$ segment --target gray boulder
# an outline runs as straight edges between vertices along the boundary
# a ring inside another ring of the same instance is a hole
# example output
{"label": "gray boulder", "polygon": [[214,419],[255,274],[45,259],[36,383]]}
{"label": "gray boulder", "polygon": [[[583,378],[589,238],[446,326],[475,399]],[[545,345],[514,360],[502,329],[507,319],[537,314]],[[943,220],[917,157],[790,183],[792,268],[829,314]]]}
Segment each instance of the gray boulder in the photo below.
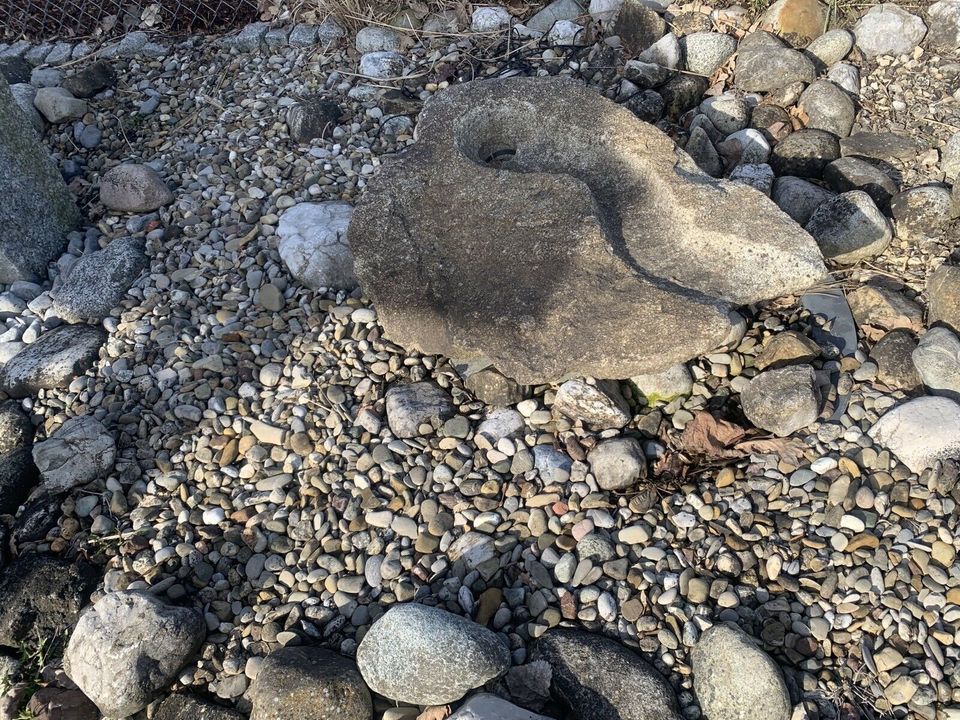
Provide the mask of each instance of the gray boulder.
{"label": "gray boulder", "polygon": [[137,213],[151,212],[171,203],[175,198],[155,169],[147,165],[137,164],[122,164],[107,171],[100,179],[100,199],[108,209],[122,212]]}
{"label": "gray boulder", "polygon": [[46,127],[46,121],[36,108],[34,104],[34,100],[36,96],[36,88],[30,84],[16,84],[10,86],[10,92],[16,106],[19,107],[37,133],[42,135]]}
{"label": "gray boulder", "polygon": [[293,277],[311,289],[329,288],[338,289],[351,289],[356,286],[353,256],[347,241],[347,230],[354,208],[347,202],[333,201],[316,203],[300,203],[290,208],[281,215],[277,231],[279,254]]}
{"label": "gray boulder", "polygon": [[74,323],[87,321],[98,322],[107,316],[113,308],[118,306],[130,287],[149,263],[141,240],[134,238],[120,238],[111,242],[105,249],[87,254],[78,259],[62,277],[50,294],[54,314],[68,322]]}
{"label": "gray boulder", "polygon": [[770,164],[778,176],[793,176],[809,178],[819,178],[828,164],[841,156],[840,144],[836,136],[827,131],[814,128],[804,128],[792,133],[775,145],[771,154]]}
{"label": "gray boulder", "polygon": [[667,33],[633,60],[628,61],[624,68],[624,77],[642,88],[652,88],[660,86],[676,74],[682,63],[682,53],[679,41],[676,35],[672,33]]}
{"label": "gray boulder", "polygon": [[871,7],[853,29],[857,47],[868,59],[883,55],[899,56],[911,53],[926,35],[927,27],[921,18],[906,11],[891,2]]}
{"label": "gray boulder", "polygon": [[286,120],[291,138],[300,143],[308,143],[314,139],[330,137],[337,126],[340,118],[343,114],[343,109],[335,102],[314,95],[305,98],[288,109]]}
{"label": "gray boulder", "polygon": [[378,51],[363,54],[360,60],[359,71],[361,75],[374,79],[388,79],[400,77],[404,69],[404,59],[399,53],[391,51]]}
{"label": "gray boulder", "polygon": [[960,404],[947,397],[921,397],[896,406],[883,415],[868,431],[869,436],[880,446],[887,449],[914,473],[919,473],[928,468],[932,468],[940,461],[960,458],[960,435],[955,431],[960,424]]}
{"label": "gray boulder", "polygon": [[800,98],[798,106],[809,118],[806,127],[816,129],[824,130],[840,137],[845,137],[850,134],[856,114],[853,102],[847,93],[828,80],[818,80],[807,87]]}
{"label": "gray boulder", "polygon": [[722,33],[708,32],[696,32],[680,37],[680,45],[685,58],[685,67],[688,72],[707,77],[711,76],[737,51],[737,42],[734,37]]}
{"label": "gray boulder", "polygon": [[593,386],[581,380],[569,380],[562,384],[555,395],[553,409],[574,420],[579,421],[596,430],[601,430],[624,427],[630,420],[631,414],[627,404],[615,384],[602,382]]}
{"label": "gray boulder", "polygon": [[57,87],[38,88],[34,100],[34,105],[47,121],[54,124],[81,117],[87,112],[88,104],[84,100],[76,98],[65,89]]}
{"label": "gray boulder", "polygon": [[818,206],[805,226],[806,230],[816,239],[824,256],[840,264],[851,265],[861,260],[871,258],[883,252],[892,240],[893,234],[890,222],[880,211],[866,192],[859,190],[853,190],[833,197]]}
{"label": "gray boulder", "polygon": [[441,609],[412,603],[394,606],[369,629],[357,651],[357,663],[364,680],[373,691],[391,700],[422,705],[441,705],[457,701],[471,690],[481,686],[505,673],[511,665],[509,647],[487,628]]}
{"label": "gray boulder", "polygon": [[394,435],[399,438],[410,438],[419,436],[421,424],[437,427],[456,413],[456,409],[448,393],[429,381],[392,386],[386,393],[386,412],[388,424]]}
{"label": "gray boulder", "polygon": [[32,458],[32,451],[34,428],[28,415],[21,410],[18,403],[14,401],[0,402],[0,514],[13,514],[22,502],[26,499],[37,480],[37,470]]}
{"label": "gray boulder", "polygon": [[744,99],[730,93],[707,98],[700,104],[699,110],[709,118],[714,126],[725,136],[732,134],[747,127],[750,119],[750,106]]}
{"label": "gray boulder", "polygon": [[436,95],[425,107],[417,127],[418,141],[373,177],[355,212],[348,233],[360,283],[372,299],[388,337],[406,347],[465,360],[487,356],[501,373],[525,385],[572,376],[623,378],[655,370],[715,349],[730,331],[730,306],[800,291],[823,278],[824,266],[810,238],[763,196],[738,183],[711,180],[661,132],[582,85],[559,78],[514,78],[461,84]]}
{"label": "gray boulder", "polygon": [[649,48],[664,35],[667,29],[666,23],[659,13],[649,7],[640,0],[622,0],[619,10],[612,24],[611,32],[619,37],[627,54],[631,56],[635,56]]}
{"label": "gray boulder", "polygon": [[5,80],[0,79],[0,225],[4,230],[0,237],[0,283],[11,283],[17,280],[34,281],[46,277],[46,264],[60,255],[66,246],[65,235],[79,223],[79,213],[72,197],[46,151],[40,144],[29,119],[16,104]]}
{"label": "gray boulder", "polygon": [[250,688],[249,695],[252,706],[249,720],[370,720],[373,710],[371,695],[353,661],[329,650],[315,647],[283,647],[267,656]]}
{"label": "gray boulder", "polygon": [[36,394],[39,390],[65,388],[77,376],[82,374],[96,362],[100,348],[106,340],[106,333],[102,328],[85,325],[68,325],[55,328],[42,334],[37,341],[23,348],[0,368],[0,389],[16,399]]}
{"label": "gray boulder", "polygon": [[771,196],[774,202],[785,212],[799,224],[804,225],[808,222],[813,213],[821,204],[834,197],[835,193],[805,179],[792,176],[781,176],[774,181]]}
{"label": "gray boulder", "polygon": [[169,686],[200,646],[206,634],[206,627],[201,614],[191,609],[166,605],[153,595],[134,591],[107,593],[82,614],[69,640],[64,658],[64,669],[72,681],[109,717],[127,717],[145,708],[159,691]]}
{"label": "gray boulder", "polygon": [[50,640],[63,637],[73,627],[99,579],[96,567],[81,563],[72,563],[54,556],[28,553],[19,557],[0,574],[0,646],[19,647],[23,641],[39,638]]}
{"label": "gray boulder", "polygon": [[58,493],[89,482],[108,473],[113,470],[116,451],[114,438],[101,423],[91,416],[77,416],[69,419],[47,439],[33,445],[33,459],[43,479],[43,488],[50,493]]}
{"label": "gray boulder", "polygon": [[846,29],[835,29],[827,32],[815,39],[804,49],[804,53],[822,68],[827,68],[843,60],[852,50],[854,43],[854,36]]}
{"label": "gray boulder", "polygon": [[850,63],[838,63],[830,68],[827,73],[827,79],[836,85],[848,94],[851,98],[855,98],[859,97],[861,88],[860,76],[860,72],[858,67]]}
{"label": "gray boulder", "polygon": [[636,438],[617,438],[601,441],[589,452],[588,459],[592,473],[601,489],[611,491],[626,490],[647,477],[647,465],[642,446]]}
{"label": "gray boulder", "polygon": [[157,704],[153,711],[152,720],[244,720],[244,716],[229,708],[214,704],[204,699],[183,694],[173,694]]}
{"label": "gray boulder", "polygon": [[813,368],[808,365],[797,365],[767,370],[754,377],[742,392],[741,399],[744,414],[753,425],[781,437],[787,436],[813,423],[819,414],[821,399]]}
{"label": "gray boulder", "polygon": [[913,392],[922,385],[922,381],[913,362],[912,354],[918,344],[912,333],[905,329],[895,329],[882,337],[871,350],[870,357],[877,366],[877,380],[887,386],[909,392]]}
{"label": "gray boulder", "polygon": [[938,185],[926,185],[908,189],[894,196],[890,202],[890,212],[893,218],[898,238],[913,242],[921,242],[931,239],[935,239],[951,219],[951,191],[947,187]]}
{"label": "gray boulder", "polygon": [[651,406],[658,402],[669,402],[678,397],[689,395],[693,388],[693,381],[690,371],[685,364],[679,363],[658,372],[631,377],[630,381],[636,390],[645,398],[647,405]]}
{"label": "gray boulder", "polygon": [[852,156],[889,163],[910,162],[916,158],[918,154],[924,150],[925,146],[917,140],[909,136],[888,132],[875,133],[871,132],[858,132],[840,140],[840,148],[842,156]]}
{"label": "gray boulder", "polygon": [[572,711],[575,717],[596,720],[675,720],[679,718],[675,694],[666,680],[649,664],[633,651],[603,636],[571,629],[554,629],[547,632],[536,641],[532,653],[533,659],[546,661],[552,668],[551,689],[555,697],[563,701]]}
{"label": "gray boulder", "polygon": [[815,79],[817,74],[815,63],[801,52],[788,47],[781,41],[768,33],[757,31],[747,36],[739,45],[734,81],[737,87],[748,92],[766,92],[798,82],[812,83]]}
{"label": "gray boulder", "polygon": [[933,327],[921,336],[917,347],[912,354],[913,362],[929,394],[944,396],[960,402],[960,339],[946,327]]}
{"label": "gray boulder", "polygon": [[70,75],[63,80],[62,87],[77,98],[89,98],[114,85],[117,79],[116,74],[111,64],[105,61],[98,61]]}
{"label": "gray boulder", "polygon": [[694,679],[694,690],[704,716],[711,719],[734,718],[741,720],[791,720],[792,702],[779,667],[755,642],[750,636],[734,625],[720,624],[707,629],[691,652],[691,663]]}
{"label": "gray boulder", "polygon": [[541,33],[548,33],[558,21],[575,20],[586,12],[577,0],[554,0],[524,23],[529,30]]}

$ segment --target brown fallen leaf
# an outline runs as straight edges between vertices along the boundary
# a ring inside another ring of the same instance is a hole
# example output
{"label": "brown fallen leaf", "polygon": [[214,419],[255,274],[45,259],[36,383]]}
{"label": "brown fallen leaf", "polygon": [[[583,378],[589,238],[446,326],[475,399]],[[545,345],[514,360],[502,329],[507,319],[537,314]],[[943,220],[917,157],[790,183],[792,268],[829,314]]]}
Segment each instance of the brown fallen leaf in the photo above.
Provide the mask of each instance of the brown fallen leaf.
{"label": "brown fallen leaf", "polygon": [[451,708],[448,706],[432,706],[423,711],[417,718],[417,720],[445,720],[451,713]]}
{"label": "brown fallen leaf", "polygon": [[724,458],[737,457],[743,454],[736,451],[731,447],[747,436],[745,429],[729,421],[719,420],[706,411],[700,411],[686,424],[680,438],[680,445],[682,450],[691,455],[704,456],[711,458]]}
{"label": "brown fallen leaf", "polygon": [[775,455],[790,464],[799,466],[804,458],[806,447],[803,442],[795,438],[769,438],[761,439],[747,440],[736,444],[734,449],[743,454],[768,454]]}

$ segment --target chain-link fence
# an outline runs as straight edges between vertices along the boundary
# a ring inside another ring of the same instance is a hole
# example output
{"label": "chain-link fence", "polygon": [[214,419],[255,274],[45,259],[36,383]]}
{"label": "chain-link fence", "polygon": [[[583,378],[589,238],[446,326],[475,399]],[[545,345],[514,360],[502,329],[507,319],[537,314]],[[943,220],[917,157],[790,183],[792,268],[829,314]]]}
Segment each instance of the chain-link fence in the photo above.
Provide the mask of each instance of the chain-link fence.
{"label": "chain-link fence", "polygon": [[128,0],[0,0],[0,37],[39,40],[113,36],[134,29],[154,29],[169,32],[199,32],[229,29],[255,20],[258,14],[258,0],[161,0],[139,3]]}

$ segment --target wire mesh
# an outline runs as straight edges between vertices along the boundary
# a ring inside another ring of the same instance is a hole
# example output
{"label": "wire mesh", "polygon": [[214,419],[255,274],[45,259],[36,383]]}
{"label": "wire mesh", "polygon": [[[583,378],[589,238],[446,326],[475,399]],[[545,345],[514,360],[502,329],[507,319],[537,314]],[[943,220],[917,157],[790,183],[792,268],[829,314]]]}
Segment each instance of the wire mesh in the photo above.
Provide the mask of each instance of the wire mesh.
{"label": "wire mesh", "polygon": [[157,0],[144,6],[133,4],[128,0],[0,0],[0,37],[36,40],[61,39],[116,35],[130,29],[147,26],[151,29],[172,32],[203,32],[228,29],[256,20],[258,12],[257,0]]}

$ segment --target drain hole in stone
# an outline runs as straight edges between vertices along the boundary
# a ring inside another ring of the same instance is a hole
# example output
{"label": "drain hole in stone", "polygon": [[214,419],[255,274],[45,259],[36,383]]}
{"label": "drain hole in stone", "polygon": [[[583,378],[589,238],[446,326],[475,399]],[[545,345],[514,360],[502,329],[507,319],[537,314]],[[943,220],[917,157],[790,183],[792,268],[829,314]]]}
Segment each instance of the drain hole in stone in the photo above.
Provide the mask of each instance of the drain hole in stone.
{"label": "drain hole in stone", "polygon": [[508,145],[501,144],[488,146],[481,149],[480,156],[481,161],[485,164],[494,167],[500,167],[514,158],[517,152],[516,148]]}

